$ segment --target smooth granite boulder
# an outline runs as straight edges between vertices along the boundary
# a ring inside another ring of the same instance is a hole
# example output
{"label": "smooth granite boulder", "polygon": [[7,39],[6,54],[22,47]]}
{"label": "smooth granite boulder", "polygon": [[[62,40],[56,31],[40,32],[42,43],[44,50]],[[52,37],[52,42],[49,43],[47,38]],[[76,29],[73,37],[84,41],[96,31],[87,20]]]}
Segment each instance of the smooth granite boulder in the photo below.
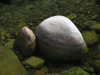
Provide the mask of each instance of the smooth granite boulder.
{"label": "smooth granite boulder", "polygon": [[71,20],[63,16],[57,15],[59,16],[53,16],[49,18],[48,18],[39,24],[36,29],[37,42],[37,46],[38,48],[44,55],[53,60],[62,61],[66,61],[75,60],[81,58],[86,52],[87,54],[88,49],[86,43],[85,43],[83,38],[80,32],[77,28],[72,22]]}

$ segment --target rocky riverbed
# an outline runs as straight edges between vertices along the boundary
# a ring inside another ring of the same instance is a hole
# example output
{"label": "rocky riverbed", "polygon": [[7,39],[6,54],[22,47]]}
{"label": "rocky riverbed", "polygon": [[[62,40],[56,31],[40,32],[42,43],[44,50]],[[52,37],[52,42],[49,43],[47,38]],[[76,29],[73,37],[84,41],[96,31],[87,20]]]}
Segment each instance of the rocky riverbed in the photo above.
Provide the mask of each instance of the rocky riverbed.
{"label": "rocky riverbed", "polygon": [[[98,0],[54,0],[6,0],[0,0],[0,66],[1,64],[0,71],[0,75],[67,75],[71,74],[78,75],[100,75],[100,31],[100,1]],[[89,50],[81,59],[73,61],[61,62],[53,61],[44,56],[40,51],[36,48],[32,55],[29,57],[25,57],[22,52],[21,52],[19,47],[15,44],[16,37],[21,30],[22,27],[24,26],[29,27],[34,33],[36,28],[43,20],[44,20],[47,18],[56,15],[62,15],[69,18],[75,24],[82,34],[83,37],[89,49]]]}

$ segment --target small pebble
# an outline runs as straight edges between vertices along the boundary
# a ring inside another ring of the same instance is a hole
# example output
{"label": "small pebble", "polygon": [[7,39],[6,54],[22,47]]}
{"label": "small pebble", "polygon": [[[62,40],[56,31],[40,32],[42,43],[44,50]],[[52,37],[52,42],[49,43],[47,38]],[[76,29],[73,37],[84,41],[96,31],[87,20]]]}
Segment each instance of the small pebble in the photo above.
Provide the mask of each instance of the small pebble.
{"label": "small pebble", "polygon": [[24,61],[28,64],[27,65],[33,68],[38,69],[42,67],[44,63],[44,60],[41,58],[33,56],[32,56],[26,60]]}
{"label": "small pebble", "polygon": [[67,17],[72,20],[73,19],[77,18],[77,15],[73,13],[72,13],[67,16]]}

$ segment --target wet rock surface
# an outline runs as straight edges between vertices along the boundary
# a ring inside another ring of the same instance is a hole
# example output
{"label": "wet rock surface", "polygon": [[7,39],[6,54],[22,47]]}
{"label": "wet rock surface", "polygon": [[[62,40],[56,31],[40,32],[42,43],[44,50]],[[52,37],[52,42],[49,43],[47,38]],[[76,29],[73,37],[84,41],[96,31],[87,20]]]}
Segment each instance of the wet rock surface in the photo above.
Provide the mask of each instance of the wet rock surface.
{"label": "wet rock surface", "polygon": [[36,29],[37,43],[38,48],[44,55],[53,60],[62,61],[69,61],[78,59],[84,55],[86,52],[87,54],[88,49],[86,44],[81,34],[77,28],[73,23],[71,20],[66,17],[59,15],[57,16],[53,16],[49,18],[48,18],[39,24]]}
{"label": "wet rock surface", "polygon": [[35,57],[36,56],[32,56],[30,57],[26,60],[25,61],[27,65],[35,69],[40,69],[43,65],[45,61],[41,58]]}
{"label": "wet rock surface", "polygon": [[6,47],[2,46],[0,46],[0,75],[28,75],[28,72],[27,71],[23,66],[18,58],[14,53],[13,51]]}
{"label": "wet rock surface", "polygon": [[14,45],[15,39],[12,39],[3,46],[5,46],[12,50]]}
{"label": "wet rock surface", "polygon": [[73,68],[67,71],[64,71],[60,74],[63,75],[71,75],[69,74],[74,75],[91,75],[89,74],[83,70],[79,67],[74,67],[76,68]]}
{"label": "wet rock surface", "polygon": [[[81,68],[87,72],[92,75],[99,75],[100,73],[100,72],[96,71],[96,69],[91,63],[92,61],[99,60],[100,62],[100,46],[99,48],[100,42],[100,33],[98,29],[99,27],[94,27],[100,22],[100,7],[99,3],[100,1],[98,0],[0,0],[0,46],[3,46],[9,42],[10,42],[11,39],[16,39],[16,36],[19,32],[23,26],[27,26],[28,27],[34,31],[35,31],[36,27],[44,20],[49,17],[53,16],[54,15],[61,15],[66,16],[70,15],[74,13],[76,15],[69,17],[72,18],[72,22],[77,26],[80,31],[81,32],[85,31],[89,31],[93,30],[99,37],[98,36],[98,41],[96,42],[91,46],[89,46],[89,50],[87,54],[86,54],[78,61],[79,67],[81,66]],[[60,75],[60,71],[61,72],[65,70],[70,67],[72,68],[73,64],[77,64],[73,60],[72,64],[67,64],[69,63],[64,64],[64,63],[57,65],[58,62],[57,61],[54,65],[54,62],[44,63],[45,66],[48,67],[49,71],[50,72],[46,74],[49,75]],[[21,60],[19,61],[21,62],[25,60],[26,59],[21,52],[19,46],[18,48],[17,46],[13,48],[13,50]],[[45,73],[43,72],[33,69],[28,66],[24,66],[27,70],[29,74],[30,75],[32,75],[37,71],[37,74],[39,74],[38,72],[39,72],[43,74]],[[37,54],[33,52],[33,56],[35,55],[41,58],[42,57],[44,57],[46,62],[49,60],[43,56],[43,53],[41,56],[39,51],[37,51]],[[10,49],[13,46],[8,45]],[[95,66],[97,63],[99,62],[95,62]],[[93,26],[91,29],[90,27],[93,25]],[[83,65],[85,68],[82,67]],[[77,17],[74,16],[77,15]],[[94,69],[95,71],[92,70]],[[96,3],[94,2],[96,1]],[[94,28],[98,28],[96,29]],[[18,67],[17,69],[19,69]],[[41,70],[40,68],[39,70]],[[57,67],[54,67],[55,66]]]}
{"label": "wet rock surface", "polygon": [[82,32],[83,37],[85,41],[87,44],[88,45],[92,46],[94,44],[98,41],[98,35],[94,32],[96,31],[86,31]]}
{"label": "wet rock surface", "polygon": [[36,39],[35,35],[33,31],[27,27],[23,27],[21,30],[21,32],[19,32],[16,38],[15,42],[16,44],[20,49],[22,53],[25,57],[28,57],[32,55],[35,49],[36,43]]}

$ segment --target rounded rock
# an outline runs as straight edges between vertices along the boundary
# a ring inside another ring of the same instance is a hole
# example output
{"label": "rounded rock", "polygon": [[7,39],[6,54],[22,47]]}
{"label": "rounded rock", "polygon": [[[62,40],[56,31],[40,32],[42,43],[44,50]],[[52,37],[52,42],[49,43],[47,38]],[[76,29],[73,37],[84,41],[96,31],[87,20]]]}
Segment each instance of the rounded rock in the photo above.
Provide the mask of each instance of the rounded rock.
{"label": "rounded rock", "polygon": [[22,53],[25,57],[28,57],[32,55],[35,49],[36,42],[36,38],[35,35],[32,30],[27,27],[23,27],[19,33],[18,34],[15,41],[16,43],[19,47]]}
{"label": "rounded rock", "polygon": [[88,50],[86,43],[85,43],[83,38],[80,32],[77,28],[72,22],[71,20],[63,16],[57,15],[59,16],[53,16],[49,18],[48,18],[39,24],[39,26],[37,26],[36,31],[37,41],[37,45],[40,51],[44,54],[49,58],[53,60],[62,61],[66,61],[78,59],[82,57]]}
{"label": "rounded rock", "polygon": [[82,34],[84,38],[84,39],[88,46],[93,46],[98,40],[98,35],[94,32],[96,31],[85,31],[83,32],[82,33]]}

